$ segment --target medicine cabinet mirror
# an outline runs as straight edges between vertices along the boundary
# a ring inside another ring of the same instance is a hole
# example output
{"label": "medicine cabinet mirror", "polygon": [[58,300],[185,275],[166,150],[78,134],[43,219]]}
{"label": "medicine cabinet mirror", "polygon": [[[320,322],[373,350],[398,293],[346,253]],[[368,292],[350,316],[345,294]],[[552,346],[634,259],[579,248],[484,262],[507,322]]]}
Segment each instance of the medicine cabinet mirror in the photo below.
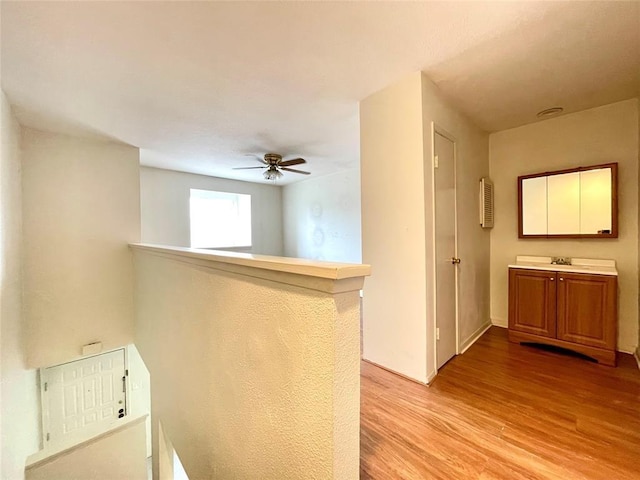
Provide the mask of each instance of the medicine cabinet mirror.
{"label": "medicine cabinet mirror", "polygon": [[617,162],[565,170],[527,175],[518,177],[519,219],[519,238],[618,238],[617,191]]}

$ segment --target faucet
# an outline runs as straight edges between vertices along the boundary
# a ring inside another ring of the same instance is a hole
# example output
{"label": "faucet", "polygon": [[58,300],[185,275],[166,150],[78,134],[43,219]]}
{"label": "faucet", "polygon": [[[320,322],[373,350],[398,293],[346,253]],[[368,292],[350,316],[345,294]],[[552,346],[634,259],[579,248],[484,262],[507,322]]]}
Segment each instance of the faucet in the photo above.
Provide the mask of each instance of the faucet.
{"label": "faucet", "polygon": [[552,257],[552,259],[551,264],[562,265],[571,265],[571,258],[569,257]]}

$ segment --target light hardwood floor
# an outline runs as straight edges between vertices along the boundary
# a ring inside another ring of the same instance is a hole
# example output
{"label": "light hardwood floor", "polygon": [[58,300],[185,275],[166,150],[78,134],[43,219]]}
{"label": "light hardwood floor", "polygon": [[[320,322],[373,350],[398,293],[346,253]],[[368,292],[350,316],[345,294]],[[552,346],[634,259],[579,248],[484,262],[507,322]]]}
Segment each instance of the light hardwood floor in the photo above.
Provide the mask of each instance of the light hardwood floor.
{"label": "light hardwood floor", "polygon": [[361,479],[393,480],[398,479],[508,479],[619,480],[640,478],[640,371],[632,355],[621,355],[618,368],[605,367],[582,359],[508,343],[506,330],[493,327],[463,355],[454,358],[441,371],[431,386],[423,386],[366,363],[362,362],[361,413]]}

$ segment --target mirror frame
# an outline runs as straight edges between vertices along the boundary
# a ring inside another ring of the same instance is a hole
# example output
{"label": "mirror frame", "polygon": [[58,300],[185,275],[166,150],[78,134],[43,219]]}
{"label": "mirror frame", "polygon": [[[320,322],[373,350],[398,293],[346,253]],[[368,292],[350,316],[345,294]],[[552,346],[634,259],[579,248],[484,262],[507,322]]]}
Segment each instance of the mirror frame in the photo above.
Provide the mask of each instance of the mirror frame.
{"label": "mirror frame", "polygon": [[[526,239],[531,238],[565,238],[563,239],[572,238],[578,239],[587,238],[596,238],[600,239],[611,238],[618,238],[618,176],[617,171],[618,167],[618,163],[609,163],[590,166],[525,175],[518,177],[518,238],[522,238]],[[607,234],[523,234],[523,227],[522,182],[527,179],[550,176],[606,168],[611,168],[611,205],[612,209],[611,214],[611,233]]]}

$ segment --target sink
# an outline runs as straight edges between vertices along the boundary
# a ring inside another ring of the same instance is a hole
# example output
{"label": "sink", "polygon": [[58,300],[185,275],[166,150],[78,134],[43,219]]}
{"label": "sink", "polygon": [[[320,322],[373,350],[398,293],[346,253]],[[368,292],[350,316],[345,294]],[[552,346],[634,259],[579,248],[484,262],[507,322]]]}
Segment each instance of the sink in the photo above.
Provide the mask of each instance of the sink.
{"label": "sink", "polygon": [[577,268],[582,269],[580,270],[587,269],[592,269],[592,266],[577,265],[555,264],[545,264],[545,266],[548,266],[557,270],[574,270]]}

